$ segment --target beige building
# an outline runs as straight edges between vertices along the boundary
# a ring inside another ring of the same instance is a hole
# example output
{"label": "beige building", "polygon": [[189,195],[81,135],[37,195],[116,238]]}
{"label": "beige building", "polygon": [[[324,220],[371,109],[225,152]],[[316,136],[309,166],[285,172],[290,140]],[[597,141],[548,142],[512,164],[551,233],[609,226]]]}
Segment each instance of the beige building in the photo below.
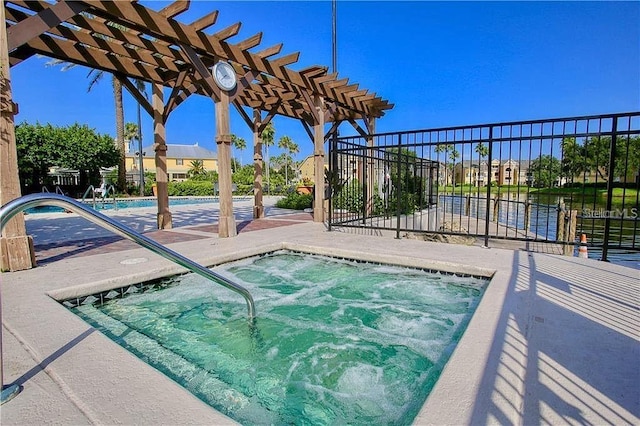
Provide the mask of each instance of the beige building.
{"label": "beige building", "polygon": [[486,186],[490,182],[496,182],[498,186],[507,185],[516,185],[520,183],[526,184],[527,179],[526,175],[528,167],[523,170],[517,161],[510,159],[501,163],[498,159],[492,161],[491,166],[491,172],[488,171],[488,163],[485,161],[476,162],[465,161],[456,164],[454,169],[455,181],[456,185]]}
{"label": "beige building", "polygon": [[[305,180],[309,180],[313,182],[315,177],[314,155],[309,155],[301,162],[298,171],[298,178],[300,181]],[[326,156],[325,161],[324,168],[328,170],[328,165],[326,162]]]}
{"label": "beige building", "polygon": [[[167,144],[167,150],[166,154],[167,162],[167,169],[169,181],[183,181],[187,179],[187,173],[192,166],[192,161],[201,160],[206,171],[218,171],[218,163],[216,153],[202,147],[197,144],[191,145]],[[139,174],[139,151],[125,153],[127,175],[137,182]],[[155,153],[151,145],[142,149],[144,172],[150,172],[155,174],[156,170],[155,161]]]}

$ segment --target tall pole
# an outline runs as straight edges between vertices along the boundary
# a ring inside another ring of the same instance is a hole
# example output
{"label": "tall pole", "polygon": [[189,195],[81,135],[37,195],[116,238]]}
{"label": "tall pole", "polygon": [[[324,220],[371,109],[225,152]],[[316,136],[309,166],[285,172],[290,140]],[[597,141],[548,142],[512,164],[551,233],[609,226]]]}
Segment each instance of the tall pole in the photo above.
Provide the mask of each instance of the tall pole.
{"label": "tall pole", "polygon": [[262,153],[262,138],[261,133],[259,130],[262,123],[261,111],[257,108],[253,110],[253,140],[254,154],[253,158],[254,162],[254,213],[253,218],[258,219],[264,217],[263,194],[263,169],[264,165]]}
{"label": "tall pole", "polygon": [[139,163],[139,177],[140,181],[139,188],[139,192],[140,196],[144,196],[144,175],[143,152],[142,148],[143,144],[142,141],[141,118],[141,107],[139,102],[138,105],[137,113],[138,125],[138,149],[139,155],[138,159]]}
{"label": "tall pole", "polygon": [[337,73],[337,0],[332,0],[332,63],[333,73]]}

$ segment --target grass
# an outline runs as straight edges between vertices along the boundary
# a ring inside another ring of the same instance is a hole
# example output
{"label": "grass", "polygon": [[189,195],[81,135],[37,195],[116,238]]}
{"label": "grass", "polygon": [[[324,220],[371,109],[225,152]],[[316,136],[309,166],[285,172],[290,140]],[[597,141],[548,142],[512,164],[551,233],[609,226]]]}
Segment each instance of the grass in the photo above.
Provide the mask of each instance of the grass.
{"label": "grass", "polygon": [[[495,186],[491,186],[491,192],[496,194],[499,190],[502,193],[509,192],[528,193],[542,195],[557,195],[561,196],[568,195],[575,195],[579,196],[605,198],[607,197],[607,189],[603,187],[588,186],[572,187],[536,188],[514,185],[504,185],[499,187]],[[466,194],[487,193],[487,187],[477,187],[470,185],[466,185],[454,186],[449,185],[447,186],[440,186],[437,190],[441,193],[451,193]],[[639,197],[640,191],[635,188],[626,188],[614,187],[612,195],[616,198],[625,198],[626,200],[633,201]]]}

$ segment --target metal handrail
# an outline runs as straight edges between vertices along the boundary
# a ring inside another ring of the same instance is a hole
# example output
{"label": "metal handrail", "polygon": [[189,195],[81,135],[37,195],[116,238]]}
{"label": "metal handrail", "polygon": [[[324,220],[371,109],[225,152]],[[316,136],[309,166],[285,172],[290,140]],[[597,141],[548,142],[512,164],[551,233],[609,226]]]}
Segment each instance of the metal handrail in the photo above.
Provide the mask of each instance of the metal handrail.
{"label": "metal handrail", "polygon": [[[88,220],[100,226],[126,238],[150,250],[159,255],[225,287],[242,295],[246,300],[250,325],[254,326],[255,310],[253,298],[247,289],[208,269],[173,251],[100,213],[73,199],[59,194],[41,193],[27,195],[11,201],[0,208],[0,232],[12,217],[28,208],[49,205],[60,207],[73,211]],[[4,404],[20,392],[23,388],[16,384],[4,386],[2,346],[2,327],[0,327],[0,388],[1,392],[0,403]],[[0,323],[2,316],[0,308]],[[2,302],[0,293],[0,307]]]}
{"label": "metal handrail", "polygon": [[191,260],[145,236],[95,210],[91,209],[71,198],[55,194],[47,194],[37,193],[27,195],[11,201],[0,208],[0,230],[4,228],[7,222],[18,213],[28,208],[49,205],[65,208],[100,226],[140,245],[167,259],[223,286],[243,296],[247,304],[249,321],[253,320],[255,316],[255,310],[253,298],[247,289]]}
{"label": "metal handrail", "polygon": [[86,198],[89,193],[91,193],[93,198],[93,206],[94,210],[96,206],[95,187],[93,185],[89,185],[89,186],[86,190],[81,199],[82,203],[84,203]]}
{"label": "metal handrail", "polygon": [[[111,192],[113,202],[114,210],[118,210],[118,206],[116,200],[116,191],[114,185],[107,185],[102,195],[103,202]],[[95,197],[95,189],[94,191],[94,199]]]}

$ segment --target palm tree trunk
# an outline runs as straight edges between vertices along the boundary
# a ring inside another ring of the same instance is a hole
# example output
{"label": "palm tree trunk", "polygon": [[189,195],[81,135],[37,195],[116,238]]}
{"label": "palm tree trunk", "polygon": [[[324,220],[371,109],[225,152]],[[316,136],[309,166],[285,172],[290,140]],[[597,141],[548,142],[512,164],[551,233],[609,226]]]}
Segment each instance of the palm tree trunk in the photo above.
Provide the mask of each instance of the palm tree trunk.
{"label": "palm tree trunk", "polygon": [[120,161],[118,167],[118,177],[117,186],[120,192],[126,192],[126,161],[125,157],[124,118],[122,84],[117,78],[113,77],[113,85],[115,105],[116,121],[116,142],[120,155]]}

